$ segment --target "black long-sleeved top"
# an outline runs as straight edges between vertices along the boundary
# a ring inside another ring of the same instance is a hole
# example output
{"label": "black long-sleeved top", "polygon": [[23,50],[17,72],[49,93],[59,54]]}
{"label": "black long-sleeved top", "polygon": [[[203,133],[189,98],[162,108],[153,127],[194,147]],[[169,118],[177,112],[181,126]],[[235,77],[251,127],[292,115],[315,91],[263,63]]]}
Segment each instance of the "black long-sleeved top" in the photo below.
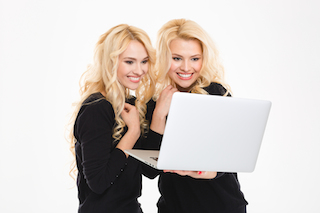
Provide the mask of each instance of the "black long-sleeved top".
{"label": "black long-sleeved top", "polygon": [[[115,115],[111,104],[103,97],[101,93],[95,93],[90,96],[82,105],[76,119],[74,127],[74,134],[77,141],[75,147],[77,167],[79,170],[77,180],[79,204],[79,213],[98,213],[102,212],[121,213],[127,213],[129,212],[138,213],[142,212],[137,199],[141,194],[142,167],[140,163],[132,157],[126,158],[124,152],[117,148],[112,137],[113,132],[113,128],[115,124]],[[135,148],[140,146],[136,143]],[[135,100],[130,100],[131,103]]]}
{"label": "black long-sleeved top", "polygon": [[[241,192],[239,182],[236,173],[224,173],[218,172],[217,177],[211,180],[195,179],[188,176],[180,176],[176,174],[159,172],[159,189],[161,196],[157,204],[159,213],[189,213],[199,212],[204,213],[211,212],[220,213],[239,212],[236,210],[248,204]],[[162,135],[150,130],[146,139],[143,143],[143,147],[146,149],[159,149],[162,139]],[[210,95],[223,95],[226,91],[220,84],[212,83],[206,88],[204,88]],[[151,101],[148,105],[147,119],[151,121],[153,111],[155,107],[155,102]]]}

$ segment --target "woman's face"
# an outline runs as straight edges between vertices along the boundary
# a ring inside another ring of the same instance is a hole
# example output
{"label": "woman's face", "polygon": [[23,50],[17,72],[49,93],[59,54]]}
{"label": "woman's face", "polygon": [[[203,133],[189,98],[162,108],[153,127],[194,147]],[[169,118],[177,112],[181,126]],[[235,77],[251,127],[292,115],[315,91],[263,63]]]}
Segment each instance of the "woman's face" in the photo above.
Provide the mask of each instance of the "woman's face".
{"label": "woman's face", "polygon": [[119,66],[117,72],[117,76],[120,83],[126,88],[133,90],[137,89],[141,80],[143,77],[148,71],[148,55],[144,45],[139,42],[135,40],[132,40],[129,44],[127,48],[123,53],[119,55]]}
{"label": "woman's face", "polygon": [[193,40],[187,40],[178,38],[180,39],[175,39],[171,41],[170,46],[169,45],[172,55],[171,65],[168,73],[169,77],[175,82],[179,91],[183,91],[187,92],[190,91],[198,77],[200,76],[200,72],[202,65],[202,49],[199,41],[195,39]]}

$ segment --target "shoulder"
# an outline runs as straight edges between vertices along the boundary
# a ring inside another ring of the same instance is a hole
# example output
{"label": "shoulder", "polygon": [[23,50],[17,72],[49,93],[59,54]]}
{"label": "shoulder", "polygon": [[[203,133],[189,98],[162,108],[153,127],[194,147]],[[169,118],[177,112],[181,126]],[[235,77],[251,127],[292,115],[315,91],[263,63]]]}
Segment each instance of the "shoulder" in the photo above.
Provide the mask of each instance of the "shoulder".
{"label": "shoulder", "polygon": [[115,120],[115,116],[113,108],[110,102],[105,99],[100,93],[96,93],[90,95],[82,104],[75,121],[75,135],[79,136],[80,132],[90,131],[94,128],[96,132],[96,130],[101,128],[108,129],[104,127],[109,127],[110,130],[114,124]]}
{"label": "shoulder", "polygon": [[97,92],[99,93],[94,93],[92,94],[87,98],[83,101],[82,106],[84,106],[92,104],[97,103],[101,100],[106,100],[104,96],[101,93]]}
{"label": "shoulder", "polygon": [[112,115],[110,116],[114,117],[114,111],[111,103],[105,99],[105,97],[100,93],[95,93],[93,94],[92,94],[83,102],[79,112],[79,114],[84,114],[82,113],[88,114],[92,114],[90,115],[96,114],[100,115],[107,114]]}
{"label": "shoulder", "polygon": [[211,82],[211,83],[208,87],[202,88],[205,90],[211,95],[221,95],[221,96],[225,94],[227,90],[220,84],[219,83]]}
{"label": "shoulder", "polygon": [[102,94],[98,93],[94,93],[89,96],[82,104],[75,121],[74,128],[74,134],[78,141],[87,141],[91,140],[93,136],[98,138],[98,136],[106,133],[111,134],[115,121],[115,116],[113,108],[110,102],[106,100]]}

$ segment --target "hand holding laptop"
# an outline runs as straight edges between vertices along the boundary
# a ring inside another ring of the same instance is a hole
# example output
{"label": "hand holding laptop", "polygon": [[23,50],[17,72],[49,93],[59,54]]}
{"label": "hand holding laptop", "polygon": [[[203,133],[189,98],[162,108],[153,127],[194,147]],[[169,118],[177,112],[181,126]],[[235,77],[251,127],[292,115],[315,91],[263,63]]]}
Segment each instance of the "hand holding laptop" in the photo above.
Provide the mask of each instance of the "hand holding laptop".
{"label": "hand holding laptop", "polygon": [[165,173],[171,172],[169,173],[175,173],[181,176],[189,176],[193,178],[200,179],[212,179],[216,177],[217,176],[217,172],[203,171],[193,171],[177,170],[164,170]]}

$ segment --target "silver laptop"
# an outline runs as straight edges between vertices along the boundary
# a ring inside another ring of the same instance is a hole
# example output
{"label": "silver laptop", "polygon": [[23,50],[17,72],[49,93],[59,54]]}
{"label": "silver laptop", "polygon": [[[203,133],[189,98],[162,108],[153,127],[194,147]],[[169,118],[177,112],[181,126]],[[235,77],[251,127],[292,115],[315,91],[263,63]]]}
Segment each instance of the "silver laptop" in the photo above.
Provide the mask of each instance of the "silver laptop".
{"label": "silver laptop", "polygon": [[162,170],[179,170],[202,171],[237,172],[250,172],[254,171],[271,106],[270,101],[217,96],[177,92],[173,96],[160,149],[160,151],[131,149],[124,152],[155,168]]}

